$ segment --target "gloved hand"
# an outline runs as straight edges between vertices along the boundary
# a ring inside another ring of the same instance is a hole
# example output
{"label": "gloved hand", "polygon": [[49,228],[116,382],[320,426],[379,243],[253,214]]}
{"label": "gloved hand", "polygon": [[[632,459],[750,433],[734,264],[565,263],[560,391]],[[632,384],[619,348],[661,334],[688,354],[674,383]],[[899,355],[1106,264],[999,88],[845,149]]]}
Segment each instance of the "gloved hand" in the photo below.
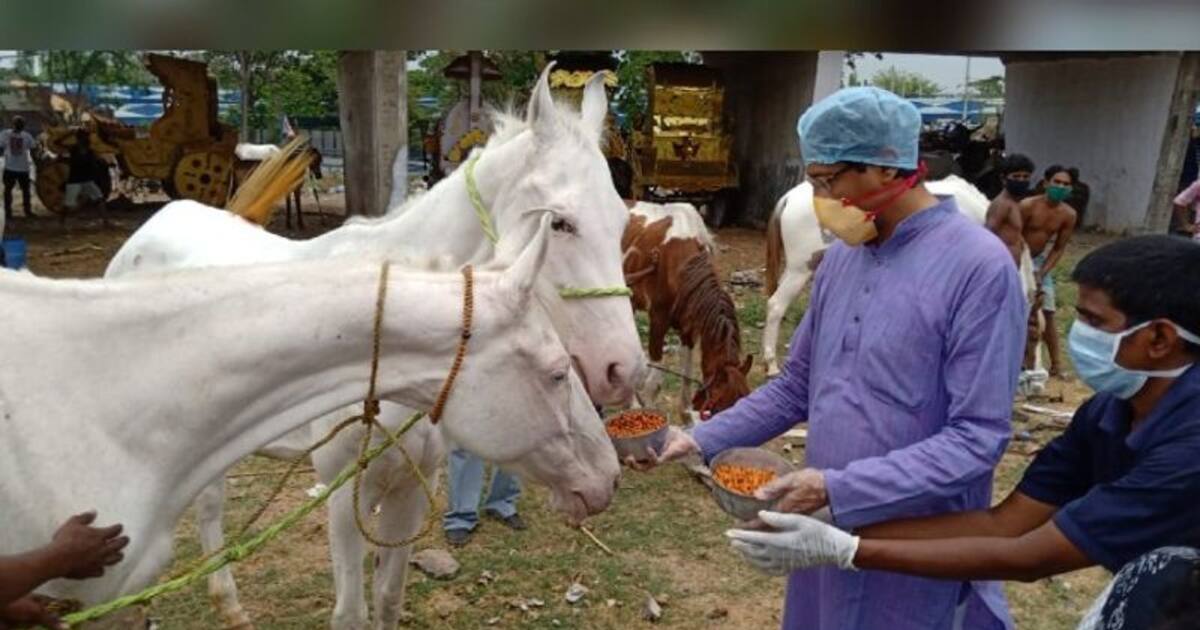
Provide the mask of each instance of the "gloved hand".
{"label": "gloved hand", "polygon": [[850,570],[856,570],[853,563],[859,544],[859,538],[806,515],[761,511],[758,518],[778,531],[756,531],[740,529],[728,530],[725,535],[731,539],[731,545],[740,552],[749,563],[767,574],[781,576],[795,570],[830,565]]}

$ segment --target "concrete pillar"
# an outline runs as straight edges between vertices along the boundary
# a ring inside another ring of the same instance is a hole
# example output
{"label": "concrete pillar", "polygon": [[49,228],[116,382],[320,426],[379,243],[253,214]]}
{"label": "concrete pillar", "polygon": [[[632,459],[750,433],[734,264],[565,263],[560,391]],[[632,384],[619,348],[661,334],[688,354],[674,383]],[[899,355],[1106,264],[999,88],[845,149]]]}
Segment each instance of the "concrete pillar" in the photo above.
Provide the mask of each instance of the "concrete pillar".
{"label": "concrete pillar", "polygon": [[1168,231],[1173,207],[1173,203],[1190,138],[1190,130],[1200,88],[1200,52],[1187,52],[1182,54],[1170,103],[1163,135],[1158,166],[1152,188],[1144,229],[1148,233],[1164,233]]}
{"label": "concrete pillar", "polygon": [[[734,126],[734,158],[738,167],[739,187],[736,198],[729,209],[727,220],[741,224],[760,227],[765,225],[779,197],[800,181],[802,170],[796,124],[799,117],[812,102],[818,71],[818,52],[704,52],[703,57],[705,64],[721,69],[726,85],[726,109],[732,115]],[[833,63],[831,55],[826,61],[827,67]]]}
{"label": "concrete pillar", "polygon": [[346,199],[347,214],[378,216],[384,214],[388,208],[402,202],[406,192],[407,154],[407,119],[405,50],[389,50],[385,51],[343,51],[339,53],[338,70],[339,111],[344,147]]}
{"label": "concrete pillar", "polygon": [[818,55],[816,74],[811,102],[816,102],[830,95],[841,87],[842,74],[845,60],[845,51],[821,51]]}

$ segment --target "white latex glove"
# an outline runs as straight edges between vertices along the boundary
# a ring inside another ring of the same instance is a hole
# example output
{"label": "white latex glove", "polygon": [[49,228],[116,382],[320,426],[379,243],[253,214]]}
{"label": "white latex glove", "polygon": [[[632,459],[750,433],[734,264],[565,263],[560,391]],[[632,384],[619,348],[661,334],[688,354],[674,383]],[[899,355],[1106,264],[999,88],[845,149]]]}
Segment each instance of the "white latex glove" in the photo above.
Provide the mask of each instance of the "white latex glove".
{"label": "white latex glove", "polygon": [[749,563],[765,573],[780,576],[795,570],[830,565],[849,570],[856,570],[853,563],[859,544],[859,538],[806,515],[761,511],[758,518],[778,531],[761,531],[738,529],[728,530],[725,535],[731,539],[731,545],[740,552]]}

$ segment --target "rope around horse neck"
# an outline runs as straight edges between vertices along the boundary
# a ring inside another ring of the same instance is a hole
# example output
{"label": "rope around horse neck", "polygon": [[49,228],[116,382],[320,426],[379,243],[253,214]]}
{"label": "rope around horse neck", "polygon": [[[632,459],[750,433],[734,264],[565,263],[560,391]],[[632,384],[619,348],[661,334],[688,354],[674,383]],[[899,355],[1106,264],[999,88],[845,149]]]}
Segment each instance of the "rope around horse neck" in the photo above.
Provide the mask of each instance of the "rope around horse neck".
{"label": "rope around horse neck", "polygon": [[[464,289],[461,332],[453,362],[446,378],[443,383],[429,416],[432,423],[436,425],[440,419],[462,366],[471,334],[473,318],[473,268],[467,264],[462,270]],[[395,541],[386,541],[379,538],[364,521],[360,496],[363,475],[358,475],[353,486],[353,508],[357,527],[365,540],[380,548],[396,548],[406,546],[425,535],[431,527],[432,520],[427,518],[420,531],[410,537]],[[367,462],[361,459],[368,450],[374,427],[379,426],[386,436],[394,441],[400,437],[391,435],[383,425],[377,422],[370,422],[366,426],[360,448],[360,470],[365,473]],[[404,448],[396,442],[409,465],[419,479],[425,492],[431,509],[434,503],[432,490],[426,478]]]}
{"label": "rope around horse neck", "polygon": [[[497,245],[499,241],[499,236],[492,222],[490,213],[483,200],[474,175],[474,169],[483,152],[477,150],[468,160],[464,167],[465,181],[467,193],[482,230],[486,237],[493,246]],[[613,287],[587,288],[564,287],[559,290],[560,296],[565,299],[574,299],[608,297],[627,297],[632,295],[632,291],[626,286]]]}
{"label": "rope around horse neck", "polygon": [[482,230],[493,246],[499,242],[499,236],[492,223],[490,215],[482,199],[474,174],[474,169],[483,152],[477,151],[470,158],[465,166],[465,182],[468,195],[476,214]]}
{"label": "rope around horse neck", "polygon": [[[379,404],[375,394],[381,343],[383,317],[390,263],[386,261],[382,264],[377,294],[373,330],[370,378],[363,413],[340,422],[323,438],[307,449],[303,456],[294,460],[268,499],[243,526],[237,537],[241,538],[278,495],[303,458],[330,441],[343,429],[358,421],[366,424],[366,438],[361,445],[359,458],[344,468],[332,482],[309,501],[295,508],[278,521],[244,542],[231,544],[203,558],[188,571],[134,594],[118,598],[64,617],[63,622],[73,627],[105,616],[134,605],[147,603],[162,595],[178,591],[229,565],[250,556],[326,502],[333,493],[352,479],[356,480],[354,488],[354,505],[357,524],[364,538],[379,546],[403,546],[424,535],[429,529],[430,520],[416,536],[396,544],[379,544],[361,520],[358,497],[361,477],[367,466],[394,445],[398,446],[420,481],[432,506],[433,493],[428,481],[400,443],[401,438],[425,413],[420,411],[412,414],[395,434],[378,422]],[[439,398],[443,406],[461,365],[470,328],[469,310],[473,305],[470,267],[463,271],[467,284],[464,300],[464,325],[454,366],[444,382]],[[369,447],[371,429],[378,425],[384,435],[383,443],[373,448]]]}

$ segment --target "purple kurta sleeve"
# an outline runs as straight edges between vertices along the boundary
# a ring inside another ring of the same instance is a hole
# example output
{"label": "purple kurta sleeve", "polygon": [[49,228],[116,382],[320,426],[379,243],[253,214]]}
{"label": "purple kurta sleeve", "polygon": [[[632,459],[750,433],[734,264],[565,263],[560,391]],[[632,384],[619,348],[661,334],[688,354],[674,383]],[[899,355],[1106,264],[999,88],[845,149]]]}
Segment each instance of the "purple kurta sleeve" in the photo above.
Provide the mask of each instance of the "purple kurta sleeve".
{"label": "purple kurta sleeve", "polygon": [[997,266],[994,270],[980,269],[957,304],[950,318],[942,372],[948,397],[947,423],[928,438],[880,456],[857,460],[840,470],[825,470],[827,489],[836,524],[846,529],[917,514],[946,498],[961,495],[995,470],[1011,435],[1011,406],[1024,345],[1025,313],[1017,276],[1011,269]]}
{"label": "purple kurta sleeve", "polygon": [[776,378],[740,400],[732,407],[712,417],[709,421],[699,424],[691,433],[701,448],[703,457],[706,462],[722,451],[732,447],[759,446],[807,419],[809,404],[809,384],[812,346],[818,302],[823,291],[824,275],[818,269],[810,300],[810,305],[793,335],[789,347],[789,354],[781,372]]}

